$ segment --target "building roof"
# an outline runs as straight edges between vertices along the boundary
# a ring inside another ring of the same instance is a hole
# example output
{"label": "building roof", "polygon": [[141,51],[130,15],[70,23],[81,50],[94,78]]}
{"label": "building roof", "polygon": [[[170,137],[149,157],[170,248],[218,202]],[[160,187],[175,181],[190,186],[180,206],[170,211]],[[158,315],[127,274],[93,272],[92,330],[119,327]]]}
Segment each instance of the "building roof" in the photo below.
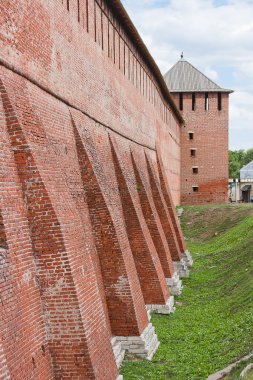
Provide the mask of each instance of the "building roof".
{"label": "building roof", "polygon": [[251,190],[251,185],[244,185],[241,189],[241,191],[245,192],[243,191],[247,191]]}
{"label": "building roof", "polygon": [[164,76],[165,81],[171,93],[172,92],[223,92],[232,93],[232,90],[224,89],[222,88],[202,73],[189,62],[182,58],[167,72]]}
{"label": "building roof", "polygon": [[240,171],[240,179],[253,179],[253,161],[251,161],[251,162],[244,166]]}
{"label": "building roof", "polygon": [[181,125],[184,121],[184,120],[181,114],[173,100],[169,90],[159,69],[155,61],[149,52],[149,51],[143,41],[134,25],[125,9],[120,0],[110,0],[110,4],[114,13],[120,20],[125,27],[127,32],[138,49],[140,53],[151,70],[157,82],[160,89],[162,95],[169,105],[173,113]]}

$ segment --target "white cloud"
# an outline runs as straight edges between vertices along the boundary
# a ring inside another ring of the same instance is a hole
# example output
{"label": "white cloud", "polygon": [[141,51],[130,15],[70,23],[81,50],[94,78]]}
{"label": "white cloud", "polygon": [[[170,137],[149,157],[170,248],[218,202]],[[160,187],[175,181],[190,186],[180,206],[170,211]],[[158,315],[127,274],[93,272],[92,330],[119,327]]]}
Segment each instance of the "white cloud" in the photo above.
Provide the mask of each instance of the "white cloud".
{"label": "white cloud", "polygon": [[247,129],[252,130],[252,147],[253,145],[253,128],[252,124],[253,118],[253,94],[251,93],[241,91],[237,91],[231,96],[230,103],[230,111],[231,125],[231,129],[240,129],[238,130]]}
{"label": "white cloud", "polygon": [[217,71],[216,71],[209,66],[207,66],[204,71],[204,74],[212,80],[214,81],[218,80],[218,75]]}
{"label": "white cloud", "polygon": [[[241,75],[247,78],[250,78],[251,80],[251,84],[253,84],[253,61],[249,61],[248,63],[247,61],[238,65],[238,70]],[[253,37],[253,31],[252,33],[252,39]]]}
{"label": "white cloud", "polygon": [[251,146],[253,146],[253,20],[253,0],[247,0],[161,0],[122,0],[125,6],[163,74],[180,58],[181,51],[184,51],[185,58],[209,77],[223,87],[235,89],[235,93],[231,97],[231,110],[230,115],[231,133],[232,139],[235,128],[243,128],[248,134],[248,140],[236,137],[236,148],[244,148],[247,144],[251,135]]}

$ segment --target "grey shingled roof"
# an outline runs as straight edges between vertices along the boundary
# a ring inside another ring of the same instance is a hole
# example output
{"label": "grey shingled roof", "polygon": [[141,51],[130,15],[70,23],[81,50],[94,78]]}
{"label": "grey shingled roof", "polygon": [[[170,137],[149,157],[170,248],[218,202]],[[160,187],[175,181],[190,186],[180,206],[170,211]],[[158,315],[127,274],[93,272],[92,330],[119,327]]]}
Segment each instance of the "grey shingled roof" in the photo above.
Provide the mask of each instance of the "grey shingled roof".
{"label": "grey shingled roof", "polygon": [[243,179],[253,179],[253,161],[251,161],[251,162],[244,166],[240,171],[240,178]]}
{"label": "grey shingled roof", "polygon": [[182,59],[181,58],[164,76],[165,81],[171,93],[172,92],[226,92],[230,93],[233,92],[232,90],[224,89],[219,86],[207,77],[186,60]]}

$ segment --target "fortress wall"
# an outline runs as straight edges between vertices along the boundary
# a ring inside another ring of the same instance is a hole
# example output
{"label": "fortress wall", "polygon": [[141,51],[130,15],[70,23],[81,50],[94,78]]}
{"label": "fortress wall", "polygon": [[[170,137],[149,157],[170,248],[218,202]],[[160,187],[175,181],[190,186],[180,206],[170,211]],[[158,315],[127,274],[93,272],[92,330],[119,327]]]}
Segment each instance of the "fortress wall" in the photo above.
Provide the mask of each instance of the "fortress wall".
{"label": "fortress wall", "polygon": [[179,261],[184,250],[181,231],[176,218],[172,196],[175,202],[179,200],[180,142],[180,125],[174,114],[168,110],[149,69],[141,59],[134,65],[137,48],[131,60],[126,60],[125,43],[117,33],[115,25],[119,28],[121,36],[129,37],[114,16],[109,24],[109,32],[102,35],[102,19],[95,28],[100,7],[96,2],[45,1],[20,1],[17,5],[7,1],[1,5],[2,28],[1,43],[0,92],[1,154],[0,242],[1,256],[0,269],[3,279],[0,283],[1,292],[4,296],[0,305],[1,323],[0,378],[35,379],[117,379],[118,371],[111,342],[112,337],[127,337],[144,345],[142,355],[152,356],[157,346],[156,337],[148,320],[146,305],[155,305],[166,308],[170,295],[166,282],[175,275],[171,259]]}
{"label": "fortress wall", "polygon": [[[11,352],[11,332],[7,335],[4,347],[10,358],[8,362],[12,376],[19,367],[21,379],[27,369],[27,363],[31,362],[30,371],[36,369],[46,378],[52,377],[52,367],[56,377],[64,376],[71,367],[72,374],[79,375],[85,371],[89,376],[115,378],[116,370],[110,342],[111,336],[140,336],[147,326],[148,322],[145,304],[166,305],[169,295],[165,278],[172,278],[174,272],[167,237],[155,205],[148,166],[158,173],[156,152],[130,141],[100,125],[80,112],[66,105],[8,69],[1,68],[2,85],[1,89],[3,110],[1,116],[7,153],[11,158],[11,162],[4,160],[7,172],[3,173],[3,190],[7,191],[6,178],[8,172],[15,173],[14,185],[18,187],[20,192],[17,201],[25,204],[24,214],[28,230],[24,243],[30,242],[34,276],[40,293],[36,302],[44,318],[40,327],[44,335],[39,346],[44,360],[45,351],[49,355],[46,369],[42,371],[43,364],[34,364],[34,347],[31,357],[24,358],[24,371],[15,360],[20,348],[16,344]],[[16,229],[17,221],[3,203],[3,207]],[[13,322],[22,334],[26,334],[19,319]],[[129,207],[136,213],[128,219]],[[14,292],[10,297],[13,302],[19,296]],[[9,239],[17,239],[15,228]],[[156,175],[156,186],[161,187]],[[6,314],[10,319],[9,310],[3,310]],[[31,322],[37,335],[37,326]],[[17,205],[11,201],[14,210]],[[83,359],[76,361],[76,355]],[[26,318],[24,323],[31,323]],[[8,199],[6,194],[3,201]],[[50,355],[53,361],[51,366]]]}
{"label": "fortress wall", "polygon": [[64,101],[81,110],[105,125],[133,140],[154,149],[157,143],[160,147],[167,177],[171,179],[171,186],[174,202],[179,204],[180,180],[180,130],[179,123],[171,106],[162,94],[154,74],[126,27],[121,21],[114,8],[109,8],[106,3],[92,0],[67,1],[57,0],[51,1],[27,0],[21,0],[17,3],[7,0],[1,6],[1,34],[0,38],[1,58],[1,63],[27,77],[59,97]]}

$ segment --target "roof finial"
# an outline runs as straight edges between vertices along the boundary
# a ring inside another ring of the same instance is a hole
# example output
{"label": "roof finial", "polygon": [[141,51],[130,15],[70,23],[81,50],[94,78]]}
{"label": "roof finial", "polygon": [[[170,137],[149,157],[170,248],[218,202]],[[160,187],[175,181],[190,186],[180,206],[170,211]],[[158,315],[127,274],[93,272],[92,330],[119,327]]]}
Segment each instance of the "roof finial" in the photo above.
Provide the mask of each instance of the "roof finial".
{"label": "roof finial", "polygon": [[184,57],[184,53],[182,51],[181,55],[181,59],[185,58]]}

